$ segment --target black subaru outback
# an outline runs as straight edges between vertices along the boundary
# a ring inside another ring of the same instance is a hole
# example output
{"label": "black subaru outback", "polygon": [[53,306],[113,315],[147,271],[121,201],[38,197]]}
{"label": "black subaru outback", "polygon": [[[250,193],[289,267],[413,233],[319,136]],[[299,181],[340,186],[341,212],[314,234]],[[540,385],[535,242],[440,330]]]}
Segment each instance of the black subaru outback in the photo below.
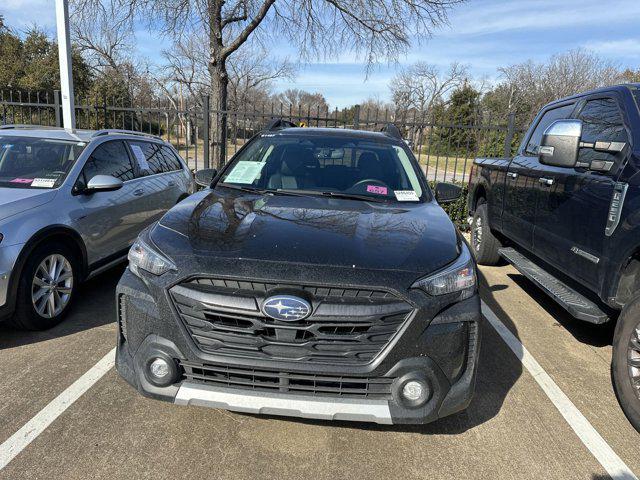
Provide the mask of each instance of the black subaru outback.
{"label": "black subaru outback", "polygon": [[451,221],[437,202],[454,200],[460,191],[454,185],[438,184],[434,197],[417,162],[393,125],[378,133],[333,129],[294,128],[278,120],[247,143],[220,173],[198,172],[201,183],[209,173],[206,189],[186,199],[140,235],[129,254],[130,263],[117,288],[118,322],[117,368],[120,375],[144,395],[184,405],[200,405],[245,412],[383,423],[425,423],[467,408],[473,393],[478,359],[480,310],[474,259]]}

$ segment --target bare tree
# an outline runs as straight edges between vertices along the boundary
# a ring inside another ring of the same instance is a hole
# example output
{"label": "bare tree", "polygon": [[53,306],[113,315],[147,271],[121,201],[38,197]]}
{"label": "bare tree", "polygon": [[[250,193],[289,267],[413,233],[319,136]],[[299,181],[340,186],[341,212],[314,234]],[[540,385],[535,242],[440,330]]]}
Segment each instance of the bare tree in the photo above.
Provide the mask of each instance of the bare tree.
{"label": "bare tree", "polygon": [[91,1],[73,0],[71,4],[71,28],[74,43],[85,56],[95,73],[100,74],[106,69],[118,70],[121,64],[129,62],[129,53],[133,48],[132,41],[132,19],[128,12],[120,8],[116,0]]}
{"label": "bare tree", "polygon": [[531,117],[543,106],[550,101],[580,92],[620,82],[620,70],[616,65],[591,52],[579,49],[552,56],[546,63],[536,63],[530,60],[526,62],[499,69],[505,80],[495,90],[500,88],[504,95],[509,95],[508,104],[510,108],[517,106],[522,109]]}
{"label": "bare tree", "polygon": [[422,62],[419,62],[403,69],[392,81],[390,85],[393,100],[399,110],[406,112],[411,111],[421,116],[425,115],[431,112],[435,104],[444,100],[450,92],[459,87],[468,79],[468,68],[456,62],[452,63],[446,71],[442,71],[436,66]]}
{"label": "bare tree", "polygon": [[270,100],[273,82],[279,79],[293,79],[296,73],[296,67],[286,59],[280,61],[268,58],[268,53],[262,48],[258,49],[244,50],[237,51],[229,65],[229,105],[231,109],[251,108],[253,106],[266,103]]}
{"label": "bare tree", "polygon": [[321,110],[319,111],[327,111],[329,107],[328,102],[322,94],[318,92],[309,92],[298,89],[288,89],[276,95],[275,100],[286,105],[290,105],[295,109],[301,109],[303,112]]}
{"label": "bare tree", "polygon": [[[148,20],[151,26],[178,40],[195,32],[206,37],[208,44],[207,66],[210,75],[213,106],[218,112],[213,145],[216,157],[222,162],[226,158],[225,146],[223,142],[227,121],[229,74],[229,59],[250,39],[257,44],[273,46],[281,42],[296,46],[302,58],[332,56],[351,51],[363,57],[369,65],[383,59],[393,59],[406,49],[412,39],[430,35],[434,29],[446,21],[448,8],[465,0],[205,0],[115,0],[132,15]],[[76,0],[88,5],[101,0]]]}

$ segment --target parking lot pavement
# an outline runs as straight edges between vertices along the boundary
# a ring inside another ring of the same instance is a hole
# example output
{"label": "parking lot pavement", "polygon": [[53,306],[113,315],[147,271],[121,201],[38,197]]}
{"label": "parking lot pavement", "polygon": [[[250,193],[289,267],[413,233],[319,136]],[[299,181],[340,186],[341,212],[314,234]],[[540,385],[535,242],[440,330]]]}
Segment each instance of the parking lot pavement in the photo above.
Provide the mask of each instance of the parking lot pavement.
{"label": "parking lot pavement", "polygon": [[[178,407],[141,397],[111,370],[72,405],[0,472],[0,479],[64,478],[69,479],[110,478],[369,478],[528,478],[589,479],[608,478],[606,471],[585,446],[540,387],[487,321],[483,326],[483,341],[476,396],[469,410],[426,426],[407,427],[297,420],[254,416],[193,407]],[[510,329],[631,470],[640,473],[640,458],[637,454],[640,437],[626,421],[615,400],[609,379],[612,327],[595,327],[573,320],[509,267],[483,268],[482,298],[506,327]],[[14,332],[0,326],[0,387],[3,393],[0,409],[0,443],[4,441],[113,348],[115,335],[113,290],[121,270],[97,278],[85,287],[71,317],[62,326],[45,333]]]}

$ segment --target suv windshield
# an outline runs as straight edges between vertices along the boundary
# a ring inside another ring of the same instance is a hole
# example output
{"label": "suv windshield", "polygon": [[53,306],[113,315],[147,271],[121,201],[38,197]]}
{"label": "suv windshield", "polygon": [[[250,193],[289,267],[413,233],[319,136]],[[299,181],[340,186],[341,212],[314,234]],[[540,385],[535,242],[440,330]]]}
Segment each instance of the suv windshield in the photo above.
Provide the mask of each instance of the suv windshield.
{"label": "suv windshield", "polygon": [[418,167],[410,152],[403,145],[364,139],[331,136],[266,134],[254,141],[238,154],[221,179],[222,185],[235,185],[250,189],[287,192],[298,191],[310,194],[320,194],[379,200],[418,201],[423,198],[424,188],[418,177],[419,173]]}
{"label": "suv windshield", "polygon": [[82,142],[74,142],[39,138],[15,136],[0,136],[0,187],[23,188],[56,188],[61,185],[69,171],[81,153],[86,144]]}

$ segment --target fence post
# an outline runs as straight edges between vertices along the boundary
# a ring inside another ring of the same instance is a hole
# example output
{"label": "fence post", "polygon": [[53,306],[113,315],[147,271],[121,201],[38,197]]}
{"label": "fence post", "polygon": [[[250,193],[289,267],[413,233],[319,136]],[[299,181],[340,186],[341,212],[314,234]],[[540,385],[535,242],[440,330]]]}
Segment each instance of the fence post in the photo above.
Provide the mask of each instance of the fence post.
{"label": "fence post", "polygon": [[210,96],[208,95],[203,98],[203,137],[204,145],[203,154],[204,168],[206,169],[210,168],[210,104]]}
{"label": "fence post", "polygon": [[105,93],[103,96],[103,128],[105,129],[109,128],[108,125],[108,111],[106,95]]}
{"label": "fence post", "polygon": [[55,115],[56,127],[60,127],[62,126],[61,115],[61,94],[60,90],[55,90],[54,93],[54,105]]}
{"label": "fence post", "polygon": [[508,118],[507,132],[506,134],[504,148],[504,157],[507,158],[511,157],[511,146],[513,139],[515,128],[515,112],[510,112]]}
{"label": "fence post", "polygon": [[359,129],[360,121],[360,105],[358,104],[354,106],[354,129],[357,130]]}

